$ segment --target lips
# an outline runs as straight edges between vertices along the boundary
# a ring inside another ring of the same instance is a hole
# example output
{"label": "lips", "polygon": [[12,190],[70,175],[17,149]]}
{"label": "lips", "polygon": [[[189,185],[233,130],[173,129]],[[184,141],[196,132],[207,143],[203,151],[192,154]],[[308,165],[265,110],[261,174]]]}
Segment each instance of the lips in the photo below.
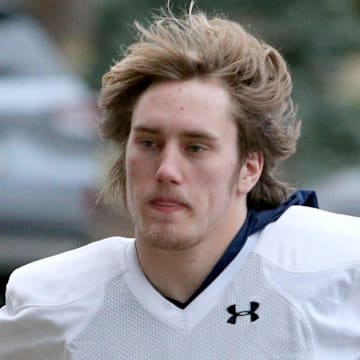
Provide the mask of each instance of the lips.
{"label": "lips", "polygon": [[173,198],[159,197],[154,199],[149,203],[153,206],[153,207],[159,210],[166,211],[172,211],[181,210],[187,207],[184,203],[178,200]]}

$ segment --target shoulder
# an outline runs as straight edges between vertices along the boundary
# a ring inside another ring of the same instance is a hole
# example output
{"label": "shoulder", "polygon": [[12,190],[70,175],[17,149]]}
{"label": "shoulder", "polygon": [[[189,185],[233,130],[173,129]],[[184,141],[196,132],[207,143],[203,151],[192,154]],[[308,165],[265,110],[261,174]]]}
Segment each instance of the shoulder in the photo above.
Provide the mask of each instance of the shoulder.
{"label": "shoulder", "polygon": [[267,226],[259,235],[259,239],[255,252],[275,264],[292,271],[318,271],[356,265],[360,265],[360,218],[332,213],[317,209],[301,206],[292,206],[275,222]]}
{"label": "shoulder", "polygon": [[113,237],[91,243],[85,246],[47,258],[33,262],[17,269],[11,274],[7,288],[7,299],[11,301],[13,307],[17,309],[28,306],[47,305],[59,305],[69,303],[76,300],[85,294],[104,284],[115,275],[125,271],[125,261],[124,248],[134,240],[118,237]]}

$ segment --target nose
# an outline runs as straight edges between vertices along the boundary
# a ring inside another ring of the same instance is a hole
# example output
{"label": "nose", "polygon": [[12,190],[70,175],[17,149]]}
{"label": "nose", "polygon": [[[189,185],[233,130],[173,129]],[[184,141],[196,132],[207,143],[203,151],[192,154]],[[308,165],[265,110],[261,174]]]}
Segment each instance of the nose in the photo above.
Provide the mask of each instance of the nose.
{"label": "nose", "polygon": [[181,168],[181,156],[176,148],[165,147],[162,151],[159,156],[159,163],[156,171],[155,178],[158,182],[162,182],[176,184],[180,184],[183,180],[183,176]]}

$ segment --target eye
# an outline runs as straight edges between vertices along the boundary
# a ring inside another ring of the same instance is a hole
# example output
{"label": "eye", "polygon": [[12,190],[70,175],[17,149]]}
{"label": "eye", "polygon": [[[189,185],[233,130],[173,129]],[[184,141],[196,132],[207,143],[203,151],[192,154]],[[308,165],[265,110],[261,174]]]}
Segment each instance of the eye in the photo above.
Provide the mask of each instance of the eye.
{"label": "eye", "polygon": [[200,153],[205,151],[207,149],[204,146],[195,144],[193,145],[191,145],[187,147],[187,151],[194,153]]}
{"label": "eye", "polygon": [[142,140],[141,139],[140,143],[143,147],[148,148],[152,148],[156,147],[156,145],[155,141],[150,140],[146,139]]}

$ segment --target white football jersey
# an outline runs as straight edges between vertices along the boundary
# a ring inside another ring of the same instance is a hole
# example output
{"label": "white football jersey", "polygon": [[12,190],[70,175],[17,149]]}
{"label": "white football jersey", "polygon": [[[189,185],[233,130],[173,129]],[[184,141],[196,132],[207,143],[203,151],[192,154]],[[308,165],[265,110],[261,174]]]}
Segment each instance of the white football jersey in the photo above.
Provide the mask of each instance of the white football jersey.
{"label": "white football jersey", "polygon": [[113,360],[128,359],[151,360],[168,359],[191,360],[254,360],[360,360],[360,219],[300,206],[293,206],[276,221],[250,237],[241,251],[217,278],[183,310],[163,297],[149,282],[142,272],[137,258],[134,240],[117,237],[106,239],[66,253],[35,262],[18,269],[12,274],[7,288],[6,301],[7,305],[0,310],[0,360]]}

